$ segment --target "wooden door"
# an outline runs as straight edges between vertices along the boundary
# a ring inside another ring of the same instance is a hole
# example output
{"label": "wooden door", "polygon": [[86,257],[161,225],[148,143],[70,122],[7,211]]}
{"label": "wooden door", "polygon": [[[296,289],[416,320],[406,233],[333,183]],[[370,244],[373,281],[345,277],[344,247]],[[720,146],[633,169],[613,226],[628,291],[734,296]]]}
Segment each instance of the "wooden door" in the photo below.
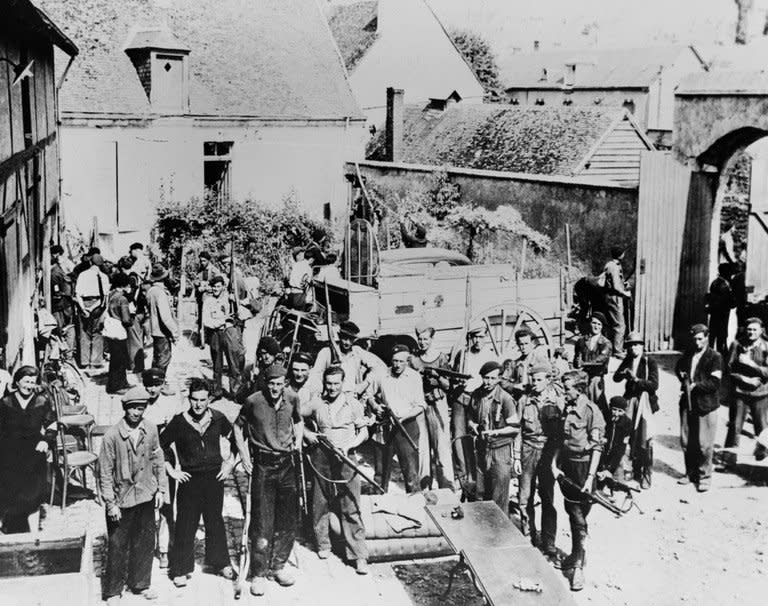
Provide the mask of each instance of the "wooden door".
{"label": "wooden door", "polygon": [[649,350],[662,350],[672,348],[673,321],[678,281],[691,170],[675,159],[670,152],[654,151],[643,151],[641,157],[638,203],[637,274],[635,297],[635,326],[644,336]]}
{"label": "wooden door", "polygon": [[766,260],[768,260],[768,154],[762,153],[754,156],[751,167],[750,188],[750,200],[747,241],[746,280],[746,288],[749,303],[758,303],[768,298],[768,271],[766,271]]}

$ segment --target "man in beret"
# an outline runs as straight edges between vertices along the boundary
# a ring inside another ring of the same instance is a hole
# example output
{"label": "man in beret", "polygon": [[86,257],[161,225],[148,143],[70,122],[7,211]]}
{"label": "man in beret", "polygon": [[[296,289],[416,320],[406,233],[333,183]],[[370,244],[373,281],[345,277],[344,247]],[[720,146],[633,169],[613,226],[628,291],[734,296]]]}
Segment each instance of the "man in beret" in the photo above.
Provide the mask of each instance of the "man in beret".
{"label": "man in beret", "polygon": [[121,398],[125,416],[108,430],[103,438],[99,458],[99,483],[107,514],[108,550],[103,595],[108,604],[118,604],[126,584],[129,590],[150,600],[158,596],[151,588],[152,557],[155,541],[155,508],[167,500],[168,488],[163,456],[156,426],[143,418],[149,398],[148,392],[142,387],[133,387]]}
{"label": "man in beret", "polygon": [[488,361],[478,370],[483,384],[473,392],[467,412],[467,432],[471,435],[477,436],[476,451],[478,478],[477,485],[478,497],[484,500],[493,500],[505,514],[509,515],[509,487],[516,455],[520,449],[515,443],[519,434],[520,424],[515,401],[499,384],[500,380],[501,366],[497,361]]}
{"label": "man in beret", "polygon": [[592,493],[604,443],[605,421],[602,413],[587,396],[588,375],[582,371],[576,370],[565,373],[562,378],[565,395],[565,407],[562,418],[562,435],[561,444],[553,458],[553,476],[557,479],[564,475],[571,484],[560,483],[565,507],[570,522],[572,546],[571,554],[563,561],[562,568],[568,572],[571,590],[576,591],[583,589],[584,581],[585,546],[588,533],[587,517],[591,508],[591,502],[587,495]]}
{"label": "man in beret", "polygon": [[712,463],[719,405],[719,393],[722,376],[723,363],[720,354],[711,348],[708,341],[708,328],[702,324],[694,324],[690,330],[692,344],[676,364],[676,374],[681,383],[680,412],[681,425],[680,432],[682,448],[684,452],[685,473],[677,483],[683,485],[695,482],[699,492],[707,492],[711,485]]}
{"label": "man in beret", "polygon": [[[556,557],[555,541],[557,528],[557,515],[554,503],[554,479],[551,472],[552,457],[557,448],[557,442],[559,435],[559,421],[564,405],[564,400],[550,381],[551,366],[548,362],[531,367],[527,372],[529,386],[518,402],[520,417],[521,451],[515,461],[520,461],[520,471],[518,501],[519,505],[522,533],[530,537],[533,545],[538,546],[548,559]],[[535,518],[534,495],[537,490],[542,504],[541,517],[541,535],[537,536]]]}
{"label": "man in beret", "polygon": [[207,340],[209,344],[213,369],[214,389],[213,399],[220,398],[223,392],[222,383],[224,360],[226,356],[229,375],[229,392],[234,395],[239,390],[244,361],[244,351],[241,328],[233,311],[233,302],[225,289],[225,281],[223,276],[217,275],[210,279],[210,293],[204,298],[202,310],[203,318],[202,322],[206,330]]}
{"label": "man in beret", "polygon": [[415,327],[418,349],[409,359],[409,366],[421,374],[426,404],[425,416],[418,418],[424,421],[420,428],[420,451],[419,474],[427,487],[431,487],[432,483],[431,461],[435,462],[438,488],[454,488],[453,464],[451,454],[450,427],[450,416],[447,397],[450,386],[448,378],[435,373],[432,369],[450,369],[449,356],[433,348],[434,327],[423,321]]}
{"label": "man in beret", "polygon": [[586,395],[593,403],[598,405],[606,420],[610,417],[605,394],[605,385],[604,378],[608,371],[608,365],[612,352],[611,342],[602,334],[606,324],[606,318],[601,312],[594,312],[590,318],[589,329],[589,334],[580,337],[575,346],[574,363],[574,368],[583,370],[589,376],[589,383]]}
{"label": "man in beret", "polygon": [[302,412],[306,420],[312,422],[316,432],[305,428],[304,436],[308,444],[315,447],[310,454],[315,473],[313,477],[312,504],[313,529],[319,559],[327,559],[331,554],[330,525],[330,513],[332,509],[340,510],[340,520],[346,558],[355,563],[356,571],[360,576],[368,573],[367,559],[368,553],[365,541],[366,532],[362,520],[360,502],[360,477],[353,470],[322,448],[317,448],[318,434],[325,436],[331,444],[348,455],[367,440],[369,434],[362,404],[342,389],[345,371],[339,366],[332,366],[324,371],[322,396],[314,397]]}
{"label": "man in beret", "polygon": [[266,387],[266,383],[264,379],[264,372],[272,365],[278,362],[278,357],[281,353],[281,349],[279,344],[275,338],[269,335],[264,335],[259,341],[255,356],[256,360],[250,371],[250,377],[246,380],[242,381],[240,387],[235,394],[234,398],[236,402],[243,404],[248,397],[253,394],[262,391]]}
{"label": "man in beret", "polygon": [[[142,372],[141,376],[143,385],[148,394],[147,408],[144,414],[144,420],[154,424],[157,428],[158,432],[162,432],[173,417],[181,411],[181,400],[177,397],[169,396],[162,393],[162,389],[165,382],[165,376],[162,370],[151,368]],[[168,556],[171,545],[171,539],[174,529],[174,520],[173,509],[176,487],[176,483],[170,475],[175,469],[176,461],[175,456],[165,462],[165,468],[169,476],[169,484],[168,499],[159,507],[157,545],[159,565],[161,569],[167,568],[169,563]]]}
{"label": "man in beret", "polygon": [[[352,321],[344,321],[339,324],[338,339],[338,353],[340,359],[338,363],[345,371],[343,390],[354,397],[359,398],[363,396],[369,388],[373,374],[386,371],[386,365],[379,357],[354,343],[360,332],[359,327]],[[318,353],[312,372],[312,379],[314,383],[321,384],[324,371],[333,364],[333,354],[330,346],[322,348]]]}
{"label": "man in beret", "polygon": [[303,435],[303,426],[299,399],[296,393],[285,389],[286,371],[282,365],[274,364],[264,370],[265,388],[253,394],[246,400],[235,423],[235,440],[246,473],[252,474],[252,503],[250,527],[251,555],[251,593],[256,596],[264,595],[268,574],[283,586],[294,585],[294,575],[285,566],[294,544],[298,514],[297,489],[293,453],[300,448]]}
{"label": "man in beret", "polygon": [[109,277],[102,272],[103,260],[100,254],[95,254],[90,257],[90,266],[84,271],[78,275],[75,287],[75,299],[78,321],[79,347],[79,361],[81,368],[101,368],[104,364],[103,353],[104,343],[101,331],[103,327],[102,315],[105,310],[110,289]]}
{"label": "man in beret", "polygon": [[[402,429],[395,425],[388,427],[389,434],[386,439],[382,467],[382,485],[386,491],[390,478],[392,455],[396,454],[404,479],[406,492],[411,493],[421,490],[419,471],[419,454],[418,449],[420,432],[418,417],[423,416],[426,406],[421,377],[418,372],[409,367],[410,350],[406,345],[397,344],[392,348],[391,366],[387,371],[376,375],[372,387],[375,400],[372,406],[377,416],[382,416],[385,407],[400,421]],[[411,441],[402,433],[406,431]],[[417,446],[415,450],[413,444]]]}

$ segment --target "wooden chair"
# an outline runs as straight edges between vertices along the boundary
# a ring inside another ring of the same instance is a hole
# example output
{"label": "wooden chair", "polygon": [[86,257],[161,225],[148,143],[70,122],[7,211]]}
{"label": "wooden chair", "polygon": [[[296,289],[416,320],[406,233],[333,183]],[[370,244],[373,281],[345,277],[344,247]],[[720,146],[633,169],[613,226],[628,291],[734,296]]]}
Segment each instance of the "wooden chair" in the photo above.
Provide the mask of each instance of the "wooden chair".
{"label": "wooden chair", "polygon": [[62,400],[54,395],[52,398],[56,412],[58,433],[56,446],[53,450],[53,473],[50,496],[50,505],[53,505],[54,496],[57,476],[60,475],[62,480],[62,498],[61,507],[63,512],[66,508],[66,504],[69,480],[75,473],[80,472],[80,481],[83,488],[87,488],[86,469],[91,468],[93,472],[96,486],[96,494],[97,502],[101,504],[101,497],[98,479],[98,456],[93,452],[92,439],[92,431],[96,421],[91,414],[62,415]]}

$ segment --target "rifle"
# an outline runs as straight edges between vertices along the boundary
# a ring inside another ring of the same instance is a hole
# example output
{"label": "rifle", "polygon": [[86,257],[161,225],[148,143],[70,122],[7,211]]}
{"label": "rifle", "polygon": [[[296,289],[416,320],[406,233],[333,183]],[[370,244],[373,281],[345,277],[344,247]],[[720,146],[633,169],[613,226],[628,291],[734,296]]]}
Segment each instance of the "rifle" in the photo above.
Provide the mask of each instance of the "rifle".
{"label": "rifle", "polygon": [[432,373],[456,382],[466,381],[471,379],[471,375],[444,368],[424,366],[422,370],[423,373]]}
{"label": "rifle", "polygon": [[339,448],[333,445],[327,437],[321,434],[317,435],[319,445],[327,451],[334,455],[357,474],[371,485],[381,494],[385,494],[386,492],[376,481],[365,472],[348,456]]}
{"label": "rifle", "polygon": [[253,473],[248,475],[247,495],[245,496],[243,529],[241,539],[240,556],[238,577],[235,583],[234,598],[238,601],[242,595],[243,587],[246,583],[250,565],[249,529],[251,514],[251,501]]}
{"label": "rifle", "polygon": [[400,431],[406,439],[410,446],[418,453],[418,447],[411,436],[408,433],[403,425],[401,420],[393,413],[390,407],[385,405],[383,408],[385,416],[385,419],[390,421],[394,427],[396,431]]}
{"label": "rifle", "polygon": [[236,326],[239,324],[239,304],[240,300],[236,275],[235,256],[234,257],[235,249],[235,236],[233,231],[231,236],[230,245],[230,257],[229,280],[228,290],[229,294],[233,296],[234,300],[230,304],[233,322]]}
{"label": "rifle", "polygon": [[638,488],[609,476],[603,479],[598,479],[597,484],[599,488],[606,487],[615,492],[622,492],[631,497],[632,492],[640,493],[642,491]]}
{"label": "rifle", "polygon": [[582,495],[592,503],[599,505],[612,513],[617,517],[620,517],[627,512],[623,510],[604,496],[599,491],[595,491],[587,493],[582,492],[580,487],[564,475],[560,475],[557,479],[561,486],[561,488],[566,488],[579,493]]}
{"label": "rifle", "polygon": [[329,343],[329,347],[331,355],[331,365],[339,365],[341,360],[341,355],[334,340],[332,326],[332,310],[329,295],[327,279],[324,282],[324,289],[326,309],[326,326],[328,334]]}
{"label": "rifle", "polygon": [[305,519],[309,516],[308,507],[306,485],[305,473],[303,461],[303,455],[302,451],[297,449],[294,453],[295,460],[294,461],[298,474],[298,480],[300,484],[299,497],[299,504],[300,510]]}

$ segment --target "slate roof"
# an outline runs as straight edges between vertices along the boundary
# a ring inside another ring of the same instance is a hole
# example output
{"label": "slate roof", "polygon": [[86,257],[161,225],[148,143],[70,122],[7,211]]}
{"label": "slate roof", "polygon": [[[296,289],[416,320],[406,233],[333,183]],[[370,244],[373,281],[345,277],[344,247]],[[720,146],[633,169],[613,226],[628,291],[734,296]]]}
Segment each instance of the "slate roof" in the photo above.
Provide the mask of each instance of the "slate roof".
{"label": "slate roof", "polygon": [[740,94],[759,95],[768,94],[768,73],[761,71],[714,71],[698,74],[691,74],[683,77],[674,94],[679,95],[696,95],[729,94],[736,95]]}
{"label": "slate roof", "polygon": [[378,0],[367,0],[346,4],[329,6],[328,12],[328,22],[346,66],[347,70],[351,72],[367,51],[377,39],[377,26]]}
{"label": "slate roof", "polygon": [[[548,107],[518,106],[495,104],[464,104],[458,103],[445,110],[424,110],[420,107],[409,105],[405,109],[403,162],[407,163],[538,174],[573,175],[579,163],[624,112],[623,108]],[[366,157],[370,160],[385,160],[385,131],[381,128],[369,143]]]}
{"label": "slate roof", "polygon": [[63,112],[81,112],[150,115],[152,111],[136,71],[124,50],[136,31],[164,23],[176,39],[191,49],[189,57],[190,89],[190,113],[198,115],[238,116],[313,119],[318,118],[362,117],[350,88],[323,15],[314,0],[41,0],[42,7],[80,47],[81,54],[70,70],[61,92],[60,102]]}
{"label": "slate roof", "polygon": [[[671,66],[683,52],[695,52],[692,47],[681,45],[660,46],[660,47],[540,52],[521,54],[510,54],[498,58],[501,82],[505,89],[562,89],[565,66],[568,62],[593,63],[593,68],[579,75],[578,65],[574,89],[641,88],[646,88],[656,79],[660,66]],[[547,81],[542,80],[542,70],[547,68]]]}

